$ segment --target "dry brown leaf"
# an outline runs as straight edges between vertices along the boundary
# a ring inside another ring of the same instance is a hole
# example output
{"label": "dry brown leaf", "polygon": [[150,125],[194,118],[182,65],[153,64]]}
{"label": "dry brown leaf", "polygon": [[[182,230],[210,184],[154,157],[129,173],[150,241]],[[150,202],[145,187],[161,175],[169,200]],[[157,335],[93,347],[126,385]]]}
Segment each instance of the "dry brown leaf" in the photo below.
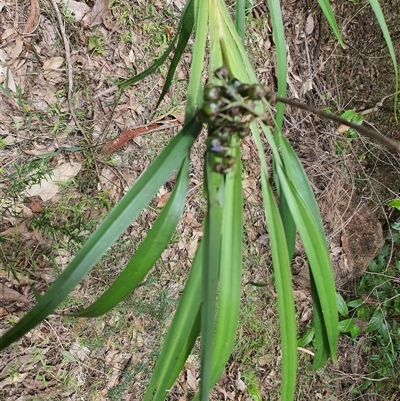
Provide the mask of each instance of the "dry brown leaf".
{"label": "dry brown leaf", "polygon": [[171,192],[169,192],[162,195],[157,204],[157,207],[160,208],[164,207],[164,206],[169,198],[171,194]]}
{"label": "dry brown leaf", "polygon": [[16,302],[20,303],[29,304],[30,302],[29,300],[18,292],[8,287],[3,283],[0,283],[0,296],[2,301],[12,302]]}
{"label": "dry brown leaf", "polygon": [[192,390],[196,392],[198,390],[198,386],[197,381],[195,376],[190,369],[187,369],[187,383],[188,385],[191,389]]}
{"label": "dry brown leaf", "polygon": [[314,20],[312,13],[307,17],[305,31],[307,35],[310,35],[314,30],[314,25],[315,27]]}
{"label": "dry brown leaf", "polygon": [[61,67],[64,61],[64,58],[59,56],[48,59],[44,62],[43,67],[44,70],[56,70]]}
{"label": "dry brown leaf", "polygon": [[106,27],[106,28],[110,29],[109,26],[107,19],[109,17],[110,13],[109,4],[109,0],[96,0],[96,1],[92,9],[91,16],[91,20],[90,27],[91,27],[102,24],[103,22]]}
{"label": "dry brown leaf", "polygon": [[5,29],[1,37],[2,40],[4,40],[11,36],[11,35],[15,34],[15,29],[12,27]]}
{"label": "dry brown leaf", "polygon": [[8,314],[7,310],[3,309],[5,308],[0,307],[0,317],[7,316]]}
{"label": "dry brown leaf", "polygon": [[22,51],[23,47],[23,42],[21,38],[18,35],[15,41],[15,45],[11,52],[10,56],[12,60],[13,60],[17,59],[20,55]]}
{"label": "dry brown leaf", "polygon": [[340,134],[342,134],[342,135],[346,133],[349,129],[349,127],[347,125],[341,124],[337,129],[336,131]]}
{"label": "dry brown leaf", "polygon": [[43,209],[42,205],[36,199],[32,198],[31,197],[30,203],[30,207],[33,213],[41,213]]}
{"label": "dry brown leaf", "polygon": [[31,33],[35,30],[38,25],[40,16],[40,10],[39,1],[37,0],[31,0],[30,5],[30,13],[29,15],[26,23],[23,32],[27,34]]}
{"label": "dry brown leaf", "polygon": [[91,10],[89,6],[83,2],[80,2],[72,0],[64,0],[62,1],[71,13],[75,20],[79,22],[82,22],[85,26],[89,25],[91,16],[90,17]]}

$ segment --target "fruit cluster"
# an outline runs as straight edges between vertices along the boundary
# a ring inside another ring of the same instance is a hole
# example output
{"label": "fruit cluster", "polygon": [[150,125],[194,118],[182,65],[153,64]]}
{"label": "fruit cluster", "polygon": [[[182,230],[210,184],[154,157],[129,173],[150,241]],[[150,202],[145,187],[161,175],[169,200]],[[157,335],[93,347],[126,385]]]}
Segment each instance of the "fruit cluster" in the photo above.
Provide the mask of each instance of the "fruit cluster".
{"label": "fruit cluster", "polygon": [[247,136],[250,130],[249,126],[252,121],[257,120],[263,120],[265,117],[258,114],[253,108],[253,101],[269,98],[270,94],[264,86],[256,84],[244,84],[235,78],[230,78],[227,66],[223,66],[215,71],[215,77],[221,81],[221,85],[213,84],[207,84],[204,89],[203,96],[204,103],[199,115],[200,121],[208,124],[207,150],[216,156],[217,162],[214,167],[214,170],[223,174],[227,173],[234,166],[234,159],[231,154],[232,148],[233,137],[236,133],[240,139]]}

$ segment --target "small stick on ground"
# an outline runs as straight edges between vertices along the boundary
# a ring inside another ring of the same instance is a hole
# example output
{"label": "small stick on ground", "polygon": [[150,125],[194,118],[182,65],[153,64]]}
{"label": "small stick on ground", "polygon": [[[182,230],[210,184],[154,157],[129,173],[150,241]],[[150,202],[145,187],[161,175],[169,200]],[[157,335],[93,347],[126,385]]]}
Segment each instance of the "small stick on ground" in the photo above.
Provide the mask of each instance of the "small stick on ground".
{"label": "small stick on ground", "polygon": [[69,42],[66,36],[64,27],[61,15],[55,0],[50,0],[51,3],[55,11],[56,16],[59,27],[60,33],[63,40],[64,46],[65,51],[68,81],[68,93],[67,98],[71,116],[75,123],[78,130],[84,132],[82,127],[80,123],[75,114],[73,106],[73,73],[69,43]]}

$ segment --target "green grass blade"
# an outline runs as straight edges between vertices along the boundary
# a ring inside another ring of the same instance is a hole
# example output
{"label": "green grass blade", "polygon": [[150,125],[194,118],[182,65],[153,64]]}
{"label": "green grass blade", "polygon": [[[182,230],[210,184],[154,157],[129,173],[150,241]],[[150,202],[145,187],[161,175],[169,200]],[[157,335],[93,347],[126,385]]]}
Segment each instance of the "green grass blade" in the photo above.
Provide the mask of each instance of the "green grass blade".
{"label": "green grass blade", "polygon": [[221,250],[222,206],[224,204],[223,193],[223,176],[213,171],[213,166],[215,163],[215,157],[207,151],[205,165],[205,184],[207,199],[207,213],[205,217],[203,241],[204,246],[203,255],[202,286],[201,332],[201,368],[200,401],[208,401],[208,396],[211,385],[211,379],[216,309],[217,290]]}
{"label": "green grass blade", "polygon": [[[297,354],[296,325],[293,292],[291,285],[291,270],[285,230],[268,179],[268,171],[263,150],[261,139],[256,127],[253,126],[252,129],[261,162],[262,172],[261,178],[265,212],[268,227],[274,271],[275,282],[278,298],[278,305],[282,350],[282,381],[281,400],[288,401],[293,400],[296,381],[297,363]],[[266,127],[271,145],[275,145],[268,127]]]}
{"label": "green grass blade", "polygon": [[178,64],[187,45],[190,36],[193,30],[194,22],[194,1],[192,0],[187,4],[187,9],[185,14],[185,18],[183,19],[182,26],[175,52],[168,71],[163,88],[158,100],[155,108],[157,109],[159,105],[168,91],[171,85],[173,77],[175,73]]}
{"label": "green grass blade", "polygon": [[154,196],[160,187],[180,165],[194,142],[201,128],[201,124],[193,118],[170,143],[141,176],[134,185],[115,207],[78,253],[65,270],[56,280],[41,298],[32,310],[27,313],[20,321],[0,338],[0,350],[5,348],[33,328],[54,311],[56,307],[60,304],[92,268],[105,252],[117,239],[132,221]]}
{"label": "green grass blade", "polygon": [[332,30],[339,42],[342,47],[344,47],[344,43],[339,29],[332,9],[329,0],[318,0],[319,5],[325,16],[330,25]]}
{"label": "green grass blade", "polygon": [[189,158],[187,157],[183,163],[174,189],[167,203],[161,212],[145,239],[134,254],[124,269],[113,283],[108,288],[101,297],[88,307],[68,316],[85,317],[95,317],[104,314],[114,307],[135,289],[145,277],[156,261],[167,246],[173,234],[182,212],[185,203],[189,177]]}
{"label": "green grass blade", "polygon": [[398,101],[399,83],[399,79],[398,68],[395,51],[393,45],[387,25],[378,0],[369,0],[369,1],[377,19],[383,34],[392,60],[395,76],[395,86],[394,109],[394,115],[397,123],[397,107]]}
{"label": "green grass blade", "polygon": [[135,76],[123,81],[117,83],[117,86],[122,89],[125,89],[135,83],[143,79],[149,75],[155,72],[166,60],[173,49],[177,40],[180,35],[181,30],[193,4],[194,0],[188,0],[182,13],[177,29],[177,33],[171,42],[166,50],[163,54],[157,61],[144,71],[140,73]]}
{"label": "green grass blade", "polygon": [[158,358],[150,383],[147,389],[144,401],[160,401],[164,400],[168,389],[171,387],[182,368],[186,359],[190,352],[200,330],[201,281],[203,250],[202,241],[197,250],[190,272],[189,277],[168,331],[166,335],[162,350]]}
{"label": "green grass blade", "polygon": [[[273,31],[273,35],[276,48],[277,62],[277,76],[278,84],[277,93],[284,97],[286,96],[287,76],[287,68],[286,43],[281,9],[280,0],[268,0],[268,4]],[[282,127],[285,105],[281,105],[277,104],[277,109],[275,117],[276,125],[276,132],[280,131]]]}

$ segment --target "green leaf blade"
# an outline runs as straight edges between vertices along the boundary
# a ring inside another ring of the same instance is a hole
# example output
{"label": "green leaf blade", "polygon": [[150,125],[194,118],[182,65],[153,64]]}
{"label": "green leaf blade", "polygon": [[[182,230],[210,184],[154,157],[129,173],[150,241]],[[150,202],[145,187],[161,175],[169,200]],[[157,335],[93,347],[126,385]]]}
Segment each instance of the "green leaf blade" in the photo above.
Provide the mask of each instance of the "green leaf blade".
{"label": "green leaf blade", "polygon": [[107,312],[114,307],[136,288],[145,277],[148,272],[153,266],[169,243],[180,217],[184,207],[189,177],[189,160],[187,157],[184,161],[177,179],[176,185],[171,195],[162,211],[145,239],[130,260],[127,265],[114,282],[108,288],[101,297],[88,307],[68,316],[83,317],[94,317],[99,316]]}

